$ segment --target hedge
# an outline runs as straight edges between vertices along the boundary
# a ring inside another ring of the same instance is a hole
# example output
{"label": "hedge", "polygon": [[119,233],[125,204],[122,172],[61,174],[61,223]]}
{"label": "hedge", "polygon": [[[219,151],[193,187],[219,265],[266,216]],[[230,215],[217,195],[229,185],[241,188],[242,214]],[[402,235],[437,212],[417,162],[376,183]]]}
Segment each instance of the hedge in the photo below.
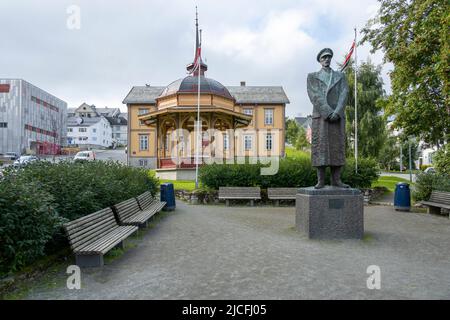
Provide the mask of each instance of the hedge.
{"label": "hedge", "polygon": [[2,273],[19,269],[45,254],[54,252],[68,244],[61,227],[62,223],[76,219],[140,194],[148,190],[154,195],[157,190],[159,181],[143,169],[133,168],[114,162],[104,162],[100,161],[90,162],[72,163],[65,161],[55,164],[45,161],[40,161],[29,165],[19,170],[9,167],[4,171],[4,177],[0,183],[0,269]]}
{"label": "hedge", "polygon": [[412,194],[413,198],[417,201],[424,201],[429,200],[432,191],[436,190],[437,191],[443,191],[450,192],[450,175],[446,174],[434,173],[418,173],[416,176],[416,180]]}
{"label": "hedge", "polygon": [[[261,175],[260,170],[263,165],[261,163],[255,164],[213,164],[201,167],[199,174],[199,178],[203,185],[216,190],[220,187],[243,187],[258,186],[264,189],[270,187],[307,187],[317,184],[317,178],[316,169],[312,167],[310,159],[306,158],[282,158],[279,163],[279,167],[278,172],[274,175]],[[379,170],[376,161],[371,159],[360,159],[358,165],[358,173],[355,173],[355,166],[353,160],[348,160],[346,165],[342,173],[342,180],[353,187],[358,188],[369,188],[373,181],[377,180],[379,175]],[[329,181],[329,171],[327,174],[327,181]]]}

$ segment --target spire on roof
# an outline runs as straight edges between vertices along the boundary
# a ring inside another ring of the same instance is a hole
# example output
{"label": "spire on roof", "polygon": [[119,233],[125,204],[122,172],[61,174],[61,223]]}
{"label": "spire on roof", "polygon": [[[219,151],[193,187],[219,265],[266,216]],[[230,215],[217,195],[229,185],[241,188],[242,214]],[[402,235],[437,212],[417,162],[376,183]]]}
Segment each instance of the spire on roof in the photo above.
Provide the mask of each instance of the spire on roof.
{"label": "spire on roof", "polygon": [[[201,29],[199,32],[198,23],[198,16],[197,5],[196,8],[196,25],[195,23],[196,29],[196,45],[195,49],[194,62],[190,63],[187,67],[187,71],[191,74],[193,70],[198,57],[199,51],[198,49],[201,47]],[[207,71],[207,66],[202,60],[200,55],[200,76],[204,76],[204,72]],[[193,74],[194,76],[198,76],[198,70],[195,70]]]}

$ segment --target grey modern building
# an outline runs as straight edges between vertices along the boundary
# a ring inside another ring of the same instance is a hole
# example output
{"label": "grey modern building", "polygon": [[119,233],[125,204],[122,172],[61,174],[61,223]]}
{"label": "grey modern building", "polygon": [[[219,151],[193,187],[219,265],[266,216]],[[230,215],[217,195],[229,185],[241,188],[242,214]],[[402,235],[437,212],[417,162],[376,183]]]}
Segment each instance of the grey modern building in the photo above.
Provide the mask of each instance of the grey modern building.
{"label": "grey modern building", "polygon": [[52,154],[59,153],[61,146],[66,145],[67,130],[66,121],[67,103],[60,99],[22,79],[0,79],[0,153],[13,152],[20,154]]}

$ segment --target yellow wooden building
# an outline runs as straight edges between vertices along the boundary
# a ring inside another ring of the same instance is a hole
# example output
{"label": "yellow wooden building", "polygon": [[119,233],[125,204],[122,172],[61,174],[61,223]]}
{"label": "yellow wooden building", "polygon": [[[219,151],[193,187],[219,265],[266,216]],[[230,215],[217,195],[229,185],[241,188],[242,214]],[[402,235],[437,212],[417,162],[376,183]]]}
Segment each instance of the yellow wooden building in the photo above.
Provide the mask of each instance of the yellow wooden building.
{"label": "yellow wooden building", "polygon": [[197,136],[199,143],[198,162],[202,165],[214,162],[225,163],[252,161],[267,157],[283,157],[285,153],[285,108],[289,100],[281,86],[248,86],[242,81],[239,86],[224,86],[220,82],[206,77],[207,66],[202,60],[199,68],[194,72],[194,62],[187,66],[190,75],[175,81],[164,87],[146,85],[133,87],[123,102],[128,107],[128,165],[157,169],[159,176],[170,179],[189,179],[193,177],[196,158],[196,129],[198,94],[198,76],[200,76],[200,113],[202,134]]}

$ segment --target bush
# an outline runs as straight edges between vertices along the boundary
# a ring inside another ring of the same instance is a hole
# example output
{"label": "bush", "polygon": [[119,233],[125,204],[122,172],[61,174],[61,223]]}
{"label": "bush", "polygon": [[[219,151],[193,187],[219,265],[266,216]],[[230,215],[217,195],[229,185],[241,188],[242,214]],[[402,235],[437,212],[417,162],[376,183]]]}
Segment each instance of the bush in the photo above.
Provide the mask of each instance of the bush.
{"label": "bush", "polygon": [[[215,164],[204,166],[200,168],[199,178],[203,185],[217,190],[220,186],[227,187],[233,186],[238,187],[243,187],[258,186],[264,189],[270,187],[307,187],[315,185],[317,181],[316,169],[311,166],[311,159],[304,157],[300,158],[284,158],[280,160],[278,172],[274,175],[260,175],[261,164]],[[342,174],[342,181],[356,188],[369,188],[373,182],[378,178],[378,168],[375,160],[367,159],[360,159],[358,174],[354,173],[354,160],[348,160]]]}
{"label": "bush", "polygon": [[6,171],[5,175],[14,175],[18,182],[25,184],[32,181],[40,183],[41,188],[53,196],[53,204],[59,215],[70,221],[138,195],[148,190],[154,195],[157,189],[158,180],[147,174],[147,170],[129,167],[116,162],[107,162],[97,161],[72,163],[65,161],[54,164],[46,161],[40,161],[26,166],[25,168],[17,171],[11,170]]}
{"label": "bush", "polygon": [[[18,267],[26,264],[45,253],[51,253],[68,244],[61,226],[61,221],[71,221],[148,191],[155,195],[159,182],[154,176],[148,174],[148,170],[129,167],[116,162],[106,162],[98,161],[90,162],[72,163],[65,161],[55,164],[45,161],[40,161],[28,165],[22,169],[16,169],[9,167],[4,171],[4,178],[1,182],[0,197],[1,202],[0,215],[0,247],[2,256],[0,260],[0,268],[14,270]],[[3,239],[9,240],[6,245]],[[18,257],[11,260],[14,255]]]}
{"label": "bush", "polygon": [[46,244],[60,227],[64,220],[58,216],[56,211],[53,205],[54,199],[49,193],[42,189],[40,183],[32,182],[26,184],[16,183],[15,179],[5,179],[0,184],[0,274],[6,273],[17,270],[26,265],[43,256]]}
{"label": "bush", "polygon": [[450,143],[447,143],[446,145],[435,153],[433,161],[435,168],[438,173],[450,175]]}
{"label": "bush", "polygon": [[342,173],[342,181],[352,187],[357,188],[370,188],[373,182],[377,180],[379,176],[379,170],[378,165],[376,160],[369,158],[362,158],[358,159],[358,173],[355,172],[355,161],[352,157],[351,159],[347,159],[346,164]]}
{"label": "bush", "polygon": [[439,191],[445,191],[450,192],[450,175],[437,173],[418,173],[416,176],[416,180],[412,194],[413,198],[417,201],[425,201],[429,199],[432,191],[434,190]]}
{"label": "bush", "polygon": [[421,171],[425,171],[427,168],[432,167],[434,166],[432,165],[426,165],[422,164],[421,166],[420,164],[420,169]]}

